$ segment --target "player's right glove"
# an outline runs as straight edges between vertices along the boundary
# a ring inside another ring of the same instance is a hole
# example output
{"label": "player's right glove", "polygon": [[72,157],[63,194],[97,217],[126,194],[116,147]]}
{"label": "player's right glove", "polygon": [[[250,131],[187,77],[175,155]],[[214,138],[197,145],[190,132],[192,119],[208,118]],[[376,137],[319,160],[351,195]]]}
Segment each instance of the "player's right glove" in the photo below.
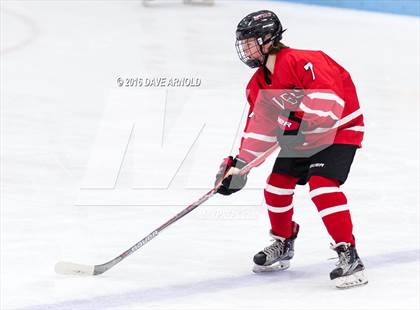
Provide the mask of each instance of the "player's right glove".
{"label": "player's right glove", "polygon": [[239,175],[238,172],[248,163],[238,158],[234,158],[230,156],[225,158],[219,168],[219,171],[216,176],[215,185],[224,177],[222,183],[217,192],[223,195],[229,195],[238,191],[244,187],[247,181],[247,175]]}

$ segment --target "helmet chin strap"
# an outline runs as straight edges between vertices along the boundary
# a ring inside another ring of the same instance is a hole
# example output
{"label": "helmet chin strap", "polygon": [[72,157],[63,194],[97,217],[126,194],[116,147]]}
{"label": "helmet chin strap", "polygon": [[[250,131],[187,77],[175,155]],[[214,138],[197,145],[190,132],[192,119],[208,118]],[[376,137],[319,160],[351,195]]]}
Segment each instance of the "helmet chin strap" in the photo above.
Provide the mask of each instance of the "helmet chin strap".
{"label": "helmet chin strap", "polygon": [[265,55],[263,51],[263,47],[266,43],[267,42],[262,42],[261,38],[258,38],[257,41],[260,54],[262,55],[264,59],[263,60],[263,65],[265,65],[266,61],[266,53]]}
{"label": "helmet chin strap", "polygon": [[264,77],[265,81],[267,84],[271,84],[271,80],[269,76],[268,68],[266,66],[268,59],[268,53],[264,53],[262,47],[266,44],[272,42],[273,37],[270,38],[264,41],[260,40],[262,41],[262,44],[259,44],[259,46],[260,52],[263,57],[263,61],[262,65],[264,72]]}
{"label": "helmet chin strap", "polygon": [[275,36],[270,37],[264,41],[263,40],[262,38],[258,38],[257,41],[257,42],[259,46],[260,52],[261,54],[264,58],[263,62],[263,66],[265,67],[268,59],[268,53],[264,53],[262,47],[263,49],[263,46],[271,42],[274,42],[278,34],[273,35]]}

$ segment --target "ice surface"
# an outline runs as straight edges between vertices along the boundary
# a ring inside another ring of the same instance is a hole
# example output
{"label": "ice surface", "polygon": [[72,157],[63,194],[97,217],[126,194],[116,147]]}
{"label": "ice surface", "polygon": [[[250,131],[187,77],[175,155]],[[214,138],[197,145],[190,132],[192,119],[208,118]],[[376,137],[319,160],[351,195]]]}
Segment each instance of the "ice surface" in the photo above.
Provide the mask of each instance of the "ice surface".
{"label": "ice surface", "polygon": [[[385,309],[419,309],[419,299],[419,18],[270,2],[237,1],[219,2],[213,7],[186,6],[173,2],[161,2],[144,9],[139,1],[2,1],[1,10],[1,309]],[[267,211],[261,206],[263,186],[273,158],[251,174],[247,189],[230,197],[216,197],[180,221],[114,268],[99,277],[67,277],[54,274],[54,263],[62,260],[85,264],[102,264],[128,248],[205,192],[211,185],[221,158],[237,147],[238,124],[242,124],[245,104],[244,88],[252,72],[238,60],[234,48],[234,28],[242,16],[263,7],[276,11],[287,29],[284,42],[296,48],[324,50],[350,71],[357,86],[366,121],[364,148],[358,153],[345,189],[351,208],[359,252],[367,267],[368,286],[339,292],[328,277],[334,254],[328,247],[330,240],[304,186],[296,191],[295,218],[302,226],[291,268],[283,273],[256,275],[251,272],[253,254],[269,243]],[[149,96],[140,89],[118,88],[117,77],[183,77],[201,78],[200,88],[173,88],[150,99],[138,100],[139,96]],[[114,164],[121,156],[123,164]]]}

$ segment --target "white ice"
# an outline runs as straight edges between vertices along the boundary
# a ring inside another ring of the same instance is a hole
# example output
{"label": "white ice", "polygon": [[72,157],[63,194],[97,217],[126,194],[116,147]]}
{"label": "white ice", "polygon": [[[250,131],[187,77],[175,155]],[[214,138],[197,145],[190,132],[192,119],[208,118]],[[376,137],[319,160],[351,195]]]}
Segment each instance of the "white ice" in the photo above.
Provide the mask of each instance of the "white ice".
{"label": "white ice", "polygon": [[[217,2],[213,7],[185,6],[177,2],[157,2],[146,8],[138,1],[1,1],[1,309],[378,309],[419,309],[419,299],[419,18],[281,3],[244,1]],[[359,252],[366,265],[369,285],[351,290],[336,290],[328,277],[334,254],[329,248],[330,240],[304,186],[298,189],[295,198],[295,220],[301,224],[301,232],[296,244],[296,255],[289,270],[277,274],[257,275],[251,272],[253,255],[269,243],[267,214],[262,205],[262,189],[274,159],[251,173],[248,188],[230,197],[216,197],[173,225],[151,242],[106,273],[97,277],[69,277],[56,275],[52,269],[57,261],[66,260],[84,264],[99,264],[115,257],[204,193],[211,185],[221,158],[235,152],[245,106],[244,88],[252,72],[237,59],[233,43],[236,24],[246,13],[264,8],[277,12],[287,30],[284,37],[288,45],[298,48],[323,50],[349,70],[355,81],[366,120],[366,135],[363,148],[358,152],[349,179],[344,188],[349,200]],[[116,78],[177,77],[200,77],[202,85],[196,88],[153,88],[154,94],[144,93],[145,88],[118,88]]]}

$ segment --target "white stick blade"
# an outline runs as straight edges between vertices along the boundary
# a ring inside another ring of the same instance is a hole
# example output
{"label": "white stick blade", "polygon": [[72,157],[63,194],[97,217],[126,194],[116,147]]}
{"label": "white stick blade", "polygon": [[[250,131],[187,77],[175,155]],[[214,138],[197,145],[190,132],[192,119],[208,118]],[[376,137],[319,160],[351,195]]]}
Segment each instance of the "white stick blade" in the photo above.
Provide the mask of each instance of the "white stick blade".
{"label": "white stick blade", "polygon": [[73,263],[69,262],[58,262],[55,266],[55,271],[57,274],[70,275],[75,275],[86,276],[93,275],[94,273],[94,266],[78,264]]}

